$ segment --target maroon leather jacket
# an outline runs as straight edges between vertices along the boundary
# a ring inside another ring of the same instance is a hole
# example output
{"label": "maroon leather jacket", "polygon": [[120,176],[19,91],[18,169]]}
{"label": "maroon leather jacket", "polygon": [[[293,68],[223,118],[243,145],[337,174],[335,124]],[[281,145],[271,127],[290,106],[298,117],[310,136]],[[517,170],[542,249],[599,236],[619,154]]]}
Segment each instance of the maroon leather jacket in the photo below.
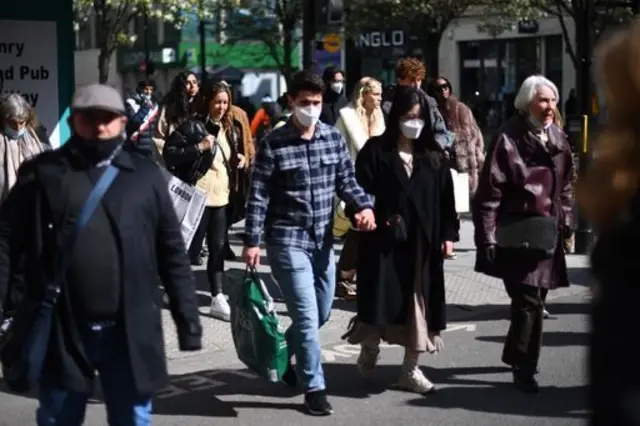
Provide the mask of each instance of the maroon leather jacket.
{"label": "maroon leather jacket", "polygon": [[[520,115],[513,117],[499,129],[492,144],[489,148],[474,199],[473,213],[475,229],[475,241],[477,248],[476,271],[503,278],[507,282],[518,283],[551,289],[569,285],[564,254],[563,239],[572,225],[573,192],[572,187],[573,163],[570,147],[564,132],[553,123],[547,130],[548,138],[546,146],[534,133],[527,119]],[[501,216],[506,214],[515,215],[527,214],[557,217],[559,238],[554,257],[546,259],[523,259],[501,263],[499,259],[489,268],[484,247],[495,244],[495,232]]]}

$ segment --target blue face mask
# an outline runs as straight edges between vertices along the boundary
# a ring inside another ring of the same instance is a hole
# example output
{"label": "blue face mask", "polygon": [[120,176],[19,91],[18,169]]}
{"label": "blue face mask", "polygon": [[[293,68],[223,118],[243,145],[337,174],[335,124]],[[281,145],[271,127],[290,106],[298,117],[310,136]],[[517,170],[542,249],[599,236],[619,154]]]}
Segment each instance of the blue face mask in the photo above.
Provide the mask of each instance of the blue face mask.
{"label": "blue face mask", "polygon": [[5,135],[11,139],[15,139],[16,140],[23,136],[26,132],[26,128],[22,128],[21,130],[17,131],[11,128],[8,127],[4,129],[4,131]]}

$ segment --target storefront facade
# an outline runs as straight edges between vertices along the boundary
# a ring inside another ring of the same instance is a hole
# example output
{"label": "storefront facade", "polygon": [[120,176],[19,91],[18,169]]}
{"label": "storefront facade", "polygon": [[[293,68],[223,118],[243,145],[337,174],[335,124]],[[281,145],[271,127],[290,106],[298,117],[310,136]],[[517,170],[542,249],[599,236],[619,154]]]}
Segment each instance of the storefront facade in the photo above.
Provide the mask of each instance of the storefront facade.
{"label": "storefront facade", "polygon": [[411,56],[427,62],[425,49],[429,48],[427,42],[417,33],[413,32],[409,29],[398,27],[388,30],[376,30],[364,32],[347,44],[345,59],[348,82],[351,86],[362,76],[370,76],[381,80],[384,85],[394,84],[396,80],[395,67],[397,60],[406,56]]}
{"label": "storefront facade", "polygon": [[[443,35],[439,49],[440,75],[447,77],[451,82],[455,94],[472,108],[481,127],[488,132],[496,128],[513,113],[513,100],[520,85],[525,78],[533,74],[544,74],[557,85],[561,95],[560,107],[567,97],[570,90],[575,87],[575,69],[570,57],[566,52],[560,24],[556,18],[537,21],[521,22],[512,30],[493,37],[478,30],[479,20],[472,18],[462,18],[451,23]],[[573,34],[573,22],[567,19],[566,23],[569,34]]]}
{"label": "storefront facade", "polygon": [[69,106],[74,90],[74,48],[73,12],[71,2],[66,0],[23,0],[8,7],[0,8],[0,94],[20,93],[34,108],[38,119],[46,129],[52,146],[57,147],[66,142],[70,135],[70,130],[67,121],[69,114]]}

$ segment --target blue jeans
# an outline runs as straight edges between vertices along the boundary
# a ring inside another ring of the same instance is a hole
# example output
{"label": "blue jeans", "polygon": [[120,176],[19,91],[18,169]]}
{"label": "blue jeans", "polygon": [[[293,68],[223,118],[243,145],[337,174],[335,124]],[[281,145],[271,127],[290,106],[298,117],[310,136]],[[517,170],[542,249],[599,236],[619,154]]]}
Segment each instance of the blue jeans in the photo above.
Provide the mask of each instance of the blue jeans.
{"label": "blue jeans", "polygon": [[[108,424],[114,426],[151,426],[151,396],[141,396],[136,393],[124,328],[120,325],[106,323],[81,326],[80,332],[86,355],[100,376],[106,407]],[[45,374],[40,385],[38,398],[39,406],[36,416],[38,426],[80,426],[84,423],[87,403],[92,393],[71,392],[49,385]]]}
{"label": "blue jeans", "polygon": [[282,291],[289,314],[292,320],[292,325],[287,332],[287,339],[296,356],[296,369],[305,391],[310,392],[325,389],[324,373],[322,368],[321,349],[319,338],[319,328],[327,322],[331,312],[335,291],[335,264],[333,250],[331,246],[322,249],[310,250],[278,245],[267,245],[267,256],[273,275]]}

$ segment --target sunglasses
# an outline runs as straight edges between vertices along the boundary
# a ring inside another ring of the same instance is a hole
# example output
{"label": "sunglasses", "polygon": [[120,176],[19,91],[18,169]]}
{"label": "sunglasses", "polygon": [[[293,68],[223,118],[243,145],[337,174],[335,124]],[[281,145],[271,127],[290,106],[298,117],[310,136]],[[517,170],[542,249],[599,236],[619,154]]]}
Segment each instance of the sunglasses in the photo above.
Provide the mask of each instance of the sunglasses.
{"label": "sunglasses", "polygon": [[442,91],[446,89],[450,89],[450,85],[448,84],[441,84],[443,85],[438,85],[437,88],[438,90]]}

